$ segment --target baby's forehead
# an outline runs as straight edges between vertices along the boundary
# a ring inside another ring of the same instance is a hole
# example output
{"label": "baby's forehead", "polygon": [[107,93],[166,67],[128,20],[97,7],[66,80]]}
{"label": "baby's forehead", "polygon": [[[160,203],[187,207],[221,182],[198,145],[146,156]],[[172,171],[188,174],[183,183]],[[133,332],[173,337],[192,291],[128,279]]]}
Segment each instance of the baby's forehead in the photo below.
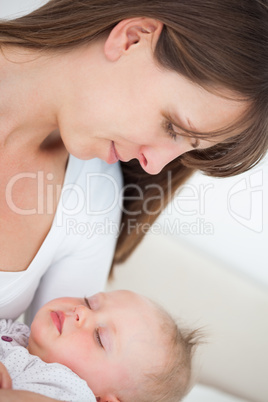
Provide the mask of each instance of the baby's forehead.
{"label": "baby's forehead", "polygon": [[139,304],[144,314],[147,314],[150,318],[150,322],[154,324],[154,329],[158,331],[159,335],[163,336],[167,336],[172,330],[175,324],[174,320],[172,318],[167,311],[154,301],[145,296],[139,295]]}
{"label": "baby's forehead", "polygon": [[132,308],[136,310],[138,308],[142,308],[144,312],[145,311],[149,312],[154,316],[160,318],[158,319],[162,318],[163,314],[165,315],[165,312],[157,303],[150,299],[146,296],[130,291],[122,291],[125,292],[125,297],[128,298],[129,302],[129,308]]}
{"label": "baby's forehead", "polygon": [[117,290],[109,292],[106,293],[106,296],[111,300],[109,301],[121,304],[122,302],[126,302],[126,306],[133,307],[131,306],[133,303],[133,306],[138,305],[144,305],[145,308],[148,307],[154,303],[151,300],[145,296],[130,290],[124,290],[126,289],[122,290]]}
{"label": "baby's forehead", "polygon": [[157,303],[146,296],[129,290],[115,290],[117,291],[108,292],[104,294],[104,296],[111,307],[115,307],[120,309],[124,314],[127,318],[133,317],[134,320],[142,326],[144,331],[148,332],[152,326],[157,333],[164,332],[162,327],[167,327],[167,324],[172,322],[172,320],[168,313],[159,305]]}

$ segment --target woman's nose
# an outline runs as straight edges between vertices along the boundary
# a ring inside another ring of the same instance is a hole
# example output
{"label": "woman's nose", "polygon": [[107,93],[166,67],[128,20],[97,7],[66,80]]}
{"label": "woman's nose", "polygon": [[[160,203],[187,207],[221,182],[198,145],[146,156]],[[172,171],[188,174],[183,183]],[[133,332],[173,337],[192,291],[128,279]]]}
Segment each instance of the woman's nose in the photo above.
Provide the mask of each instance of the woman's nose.
{"label": "woman's nose", "polygon": [[141,156],[139,159],[141,165],[144,170],[148,173],[154,175],[160,173],[163,168],[170,162],[184,152],[179,153],[173,149],[170,150],[160,149],[147,148],[143,147],[145,148],[141,151]]}

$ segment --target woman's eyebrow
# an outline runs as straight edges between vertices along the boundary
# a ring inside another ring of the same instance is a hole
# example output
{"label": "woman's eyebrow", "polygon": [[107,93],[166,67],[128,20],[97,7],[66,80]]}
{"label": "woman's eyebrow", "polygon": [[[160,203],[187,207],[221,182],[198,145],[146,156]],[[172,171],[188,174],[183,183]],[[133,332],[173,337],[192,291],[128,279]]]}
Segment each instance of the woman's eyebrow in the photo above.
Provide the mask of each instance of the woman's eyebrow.
{"label": "woman's eyebrow", "polygon": [[197,132],[198,132],[197,128],[196,127],[188,117],[186,117],[186,120],[191,130],[193,130]]}
{"label": "woman's eyebrow", "polygon": [[170,121],[174,126],[180,129],[186,133],[190,133],[194,131],[193,130],[197,131],[196,127],[194,125],[188,117],[187,116],[185,120],[189,126],[187,127],[184,125],[182,120],[178,114],[174,113],[164,113],[164,117]]}
{"label": "woman's eyebrow", "polygon": [[[192,137],[194,141],[192,145],[194,149],[200,149],[200,150],[208,148],[214,145],[216,145],[211,141],[209,141],[205,136],[204,139],[200,136],[200,132],[188,117],[186,117],[186,120],[188,124],[189,128],[186,128],[180,123],[181,121],[177,115],[174,116],[175,120],[175,122],[171,115],[170,119],[172,123],[175,126],[183,130],[187,134]],[[209,143],[205,144],[203,143],[203,139]],[[197,136],[194,136],[196,132]]]}
{"label": "woman's eyebrow", "polygon": [[193,140],[192,146],[195,150],[196,149],[200,146],[200,140],[199,138],[194,136],[194,131],[198,132],[197,131],[196,127],[194,125],[188,117],[186,118],[189,128],[184,127],[181,121],[177,115],[174,115],[174,119],[173,116],[168,117],[173,125],[178,128],[180,129],[190,136],[192,136]]}
{"label": "woman's eyebrow", "polygon": [[180,128],[186,132],[191,132],[195,131],[198,132],[198,131],[195,126],[187,116],[185,120],[187,122],[188,126],[188,127],[183,124],[182,119],[178,118],[180,117],[176,115],[174,115],[174,120],[175,120],[173,124],[179,128]]}

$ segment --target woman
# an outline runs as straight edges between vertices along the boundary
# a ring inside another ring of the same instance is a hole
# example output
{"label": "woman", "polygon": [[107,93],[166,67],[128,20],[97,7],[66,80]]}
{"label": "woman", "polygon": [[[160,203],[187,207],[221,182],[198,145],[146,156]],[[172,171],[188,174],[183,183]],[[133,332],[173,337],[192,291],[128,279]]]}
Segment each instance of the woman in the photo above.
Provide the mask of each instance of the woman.
{"label": "woman", "polygon": [[[117,233],[110,231],[107,237],[96,232],[91,244],[86,233],[82,238],[74,231],[76,222],[105,225],[107,218],[116,226],[119,222],[119,205],[108,200],[111,193],[118,199],[120,192],[120,175],[114,162],[121,160],[125,187],[122,223],[115,258],[116,263],[122,261],[134,250],[144,233],[138,229],[141,222],[152,223],[169,200],[169,195],[197,168],[209,175],[223,177],[240,173],[252,167],[263,157],[267,149],[268,101],[267,1],[225,0],[196,1],[192,0],[168,1],[93,0],[85,1],[53,0],[26,17],[0,24],[1,57],[0,62],[1,114],[1,245],[1,287],[5,280],[6,299],[1,301],[6,313],[16,315],[28,306],[43,274],[35,302],[36,308],[47,300],[65,294],[75,295],[97,290],[92,283],[97,276],[98,287],[103,287],[108,271]],[[76,201],[80,193],[69,188],[71,202],[67,206],[61,201],[65,192],[64,181],[68,186],[74,183],[88,193],[87,172],[92,173],[90,180],[95,178],[78,219],[76,215]],[[35,179],[44,176],[44,186],[38,190]],[[96,264],[107,248],[107,256],[101,263],[102,272]],[[18,284],[29,283],[28,273],[32,275],[30,290]],[[40,195],[46,206],[39,209]],[[37,273],[40,260],[43,264],[41,274]],[[17,292],[10,303],[10,290]],[[74,223],[70,241],[70,222]],[[88,212],[89,199],[94,204]]]}

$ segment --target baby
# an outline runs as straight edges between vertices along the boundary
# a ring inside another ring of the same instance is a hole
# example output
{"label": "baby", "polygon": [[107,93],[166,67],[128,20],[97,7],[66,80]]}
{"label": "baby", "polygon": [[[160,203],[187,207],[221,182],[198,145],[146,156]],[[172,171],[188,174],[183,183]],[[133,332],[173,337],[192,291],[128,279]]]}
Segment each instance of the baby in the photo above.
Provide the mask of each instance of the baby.
{"label": "baby", "polygon": [[13,389],[28,390],[43,394],[59,400],[85,402],[97,401],[102,402],[161,402],[178,402],[187,392],[190,380],[192,348],[196,343],[196,332],[182,333],[173,320],[164,310],[148,299],[130,291],[115,291],[106,293],[99,293],[86,299],[72,298],[61,298],[53,300],[42,307],[37,313],[31,326],[31,332],[25,324],[4,320],[0,321],[0,387],[6,388],[11,375]]}

